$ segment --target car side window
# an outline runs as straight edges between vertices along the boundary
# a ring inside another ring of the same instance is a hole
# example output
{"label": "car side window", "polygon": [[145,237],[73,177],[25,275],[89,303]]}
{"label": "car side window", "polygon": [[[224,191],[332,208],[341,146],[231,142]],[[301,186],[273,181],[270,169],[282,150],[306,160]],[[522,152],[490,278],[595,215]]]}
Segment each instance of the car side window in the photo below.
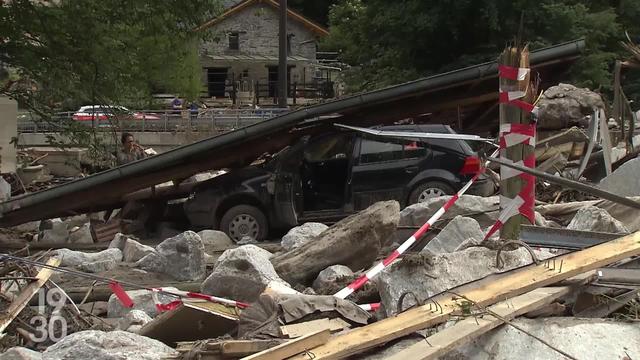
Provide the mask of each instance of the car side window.
{"label": "car side window", "polygon": [[348,157],[351,152],[352,145],[351,136],[340,134],[340,135],[325,137],[318,140],[310,144],[304,151],[305,160],[309,162],[320,162],[335,159],[344,159]]}
{"label": "car side window", "polygon": [[360,162],[361,164],[382,162],[406,159],[419,158],[425,156],[428,151],[423,143],[412,141],[399,143],[377,141],[364,138],[362,140],[360,155]]}

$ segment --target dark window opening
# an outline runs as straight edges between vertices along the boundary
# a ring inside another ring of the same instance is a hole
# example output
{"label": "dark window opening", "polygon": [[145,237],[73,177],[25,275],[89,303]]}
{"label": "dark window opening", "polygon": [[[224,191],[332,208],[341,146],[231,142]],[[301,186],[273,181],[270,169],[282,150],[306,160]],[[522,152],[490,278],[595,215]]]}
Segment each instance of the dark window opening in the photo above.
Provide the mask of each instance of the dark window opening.
{"label": "dark window opening", "polygon": [[237,32],[236,32],[229,33],[229,37],[228,35],[229,41],[229,49],[232,50],[239,50],[239,33]]}
{"label": "dark window opening", "polygon": [[287,37],[287,54],[290,55],[292,54],[292,38],[296,35],[292,34],[288,34]]}
{"label": "dark window opening", "polygon": [[413,141],[392,143],[394,142],[383,142],[367,139],[363,139],[362,142],[360,156],[360,164],[401,160],[406,159],[419,158],[425,156],[427,151],[423,143]]}

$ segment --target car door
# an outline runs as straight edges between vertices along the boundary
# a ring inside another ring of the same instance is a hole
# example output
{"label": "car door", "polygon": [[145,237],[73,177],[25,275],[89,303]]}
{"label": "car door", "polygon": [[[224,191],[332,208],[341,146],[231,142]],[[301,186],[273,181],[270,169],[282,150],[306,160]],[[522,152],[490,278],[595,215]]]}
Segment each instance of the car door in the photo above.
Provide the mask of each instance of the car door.
{"label": "car door", "polygon": [[397,199],[403,205],[407,195],[406,185],[420,172],[420,162],[428,161],[429,149],[421,142],[396,141],[392,139],[361,137],[360,141],[359,150],[355,165],[353,166],[351,184],[353,204],[356,211],[361,210],[378,201]]}
{"label": "car door", "polygon": [[274,194],[273,208],[274,207],[275,222],[277,226],[294,226],[298,225],[298,218],[302,210],[302,203],[303,199],[302,188],[299,170],[302,160],[304,147],[308,141],[308,137],[305,137],[289,149],[285,151],[277,161],[276,169],[272,179]]}

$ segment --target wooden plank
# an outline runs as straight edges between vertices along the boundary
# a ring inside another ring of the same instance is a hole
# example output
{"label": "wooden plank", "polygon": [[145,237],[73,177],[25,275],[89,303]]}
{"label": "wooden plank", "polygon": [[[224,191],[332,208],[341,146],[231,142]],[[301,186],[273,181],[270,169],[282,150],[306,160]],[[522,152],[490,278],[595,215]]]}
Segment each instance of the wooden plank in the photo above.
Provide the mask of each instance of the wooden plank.
{"label": "wooden plank", "polygon": [[[28,304],[30,300],[48,280],[55,270],[47,268],[42,268],[36,276],[36,280],[27,285],[20,293],[17,297],[9,306],[4,313],[0,315],[0,334],[2,334],[6,328],[10,325],[13,320],[24,308]],[[57,257],[52,257],[47,261],[47,265],[56,267],[60,264],[61,259]]]}
{"label": "wooden plank", "polygon": [[296,324],[281,326],[280,329],[284,337],[295,338],[325,329],[329,329],[332,333],[343,329],[350,326],[347,322],[339,318],[330,319],[324,318]]}
{"label": "wooden plank", "polygon": [[[446,354],[450,351],[459,346],[470,342],[481,335],[503,324],[503,320],[488,313],[478,317],[470,316],[452,326],[445,329],[429,337],[425,341],[421,341],[387,358],[391,360],[420,359],[424,360],[437,358]],[[504,319],[511,320],[530,311],[536,310],[571,292],[571,287],[555,287],[551,288],[540,288],[533,291],[496,304],[487,309]]]}
{"label": "wooden plank", "polygon": [[276,346],[280,345],[280,341],[276,340],[230,340],[228,341],[223,341],[221,344],[221,354],[227,357],[239,357],[251,355],[259,352],[267,350]]}
{"label": "wooden plank", "polygon": [[[629,257],[640,255],[640,232],[638,232],[615,240],[580,251],[560,256],[537,265],[534,264],[501,274],[490,276],[454,289],[455,292],[463,295],[482,306],[487,306],[499,301],[525,293],[598,268]],[[450,293],[443,293],[433,298],[441,307],[443,311],[432,311],[428,304],[410,309],[396,316],[379,321],[370,325],[353,330],[346,334],[334,337],[325,344],[311,350],[317,359],[337,359],[346,357],[410,334],[414,332],[446,321],[451,314],[459,313],[459,297]],[[551,267],[551,263],[555,259],[555,271]],[[305,356],[298,356],[294,359],[305,359]]]}
{"label": "wooden plank", "polygon": [[242,358],[242,360],[282,360],[300,353],[304,351],[326,343],[330,336],[330,332],[327,328],[318,332],[312,333],[277,346],[250,356]]}

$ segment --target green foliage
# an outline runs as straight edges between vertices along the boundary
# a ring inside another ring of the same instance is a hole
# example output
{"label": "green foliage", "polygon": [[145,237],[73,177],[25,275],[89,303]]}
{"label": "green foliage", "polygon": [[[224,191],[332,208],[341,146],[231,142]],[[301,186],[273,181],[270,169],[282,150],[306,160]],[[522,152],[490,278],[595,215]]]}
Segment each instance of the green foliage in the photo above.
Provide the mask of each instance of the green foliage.
{"label": "green foliage", "polygon": [[518,35],[534,49],[580,38],[586,38],[587,48],[584,55],[572,70],[572,80],[579,85],[606,91],[611,88],[612,77],[611,70],[614,61],[626,56],[619,43],[626,31],[640,36],[640,1],[624,0],[618,2],[563,0],[504,0],[454,1],[432,0],[407,0],[390,2],[382,0],[341,0],[330,9],[329,20],[331,35],[322,45],[328,49],[340,50],[343,61],[353,67],[344,74],[350,91],[360,91],[409,80],[494,59],[507,43],[515,40]]}
{"label": "green foliage", "polygon": [[79,103],[128,104],[147,99],[154,90],[163,90],[193,97],[201,88],[195,89],[194,76],[199,78],[201,69],[197,62],[196,43],[207,32],[193,32],[192,29],[214,16],[218,8],[216,0],[198,0],[185,2],[177,0],[140,1],[136,0],[103,1],[99,0],[63,0],[59,2],[46,1],[14,0],[3,5],[0,9],[0,63],[14,70],[22,79],[17,83],[3,84],[2,93],[21,100],[22,104],[29,107],[40,106],[42,110],[56,108],[64,103],[75,108]]}

